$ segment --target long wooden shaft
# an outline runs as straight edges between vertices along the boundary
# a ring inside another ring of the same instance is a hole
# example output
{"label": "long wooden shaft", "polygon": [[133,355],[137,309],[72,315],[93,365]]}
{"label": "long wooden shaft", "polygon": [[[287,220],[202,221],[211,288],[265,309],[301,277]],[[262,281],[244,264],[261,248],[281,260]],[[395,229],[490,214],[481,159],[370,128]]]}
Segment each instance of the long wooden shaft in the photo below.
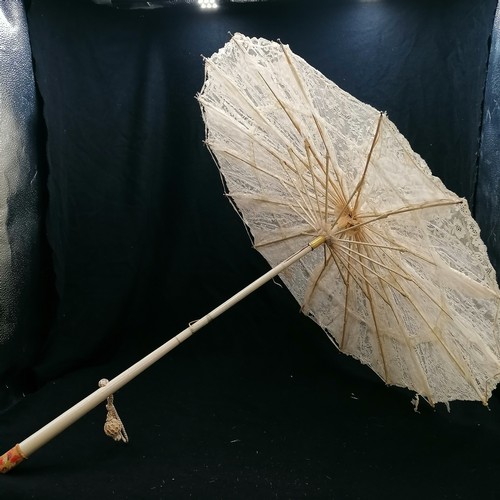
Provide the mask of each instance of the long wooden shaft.
{"label": "long wooden shaft", "polygon": [[143,358],[101,387],[30,436],[0,457],[0,472],[6,472],[51,440],[103,401],[153,364],[196,332],[276,276],[305,255],[325,242],[325,237],[318,237],[301,250],[284,261],[253,282],[174,337]]}

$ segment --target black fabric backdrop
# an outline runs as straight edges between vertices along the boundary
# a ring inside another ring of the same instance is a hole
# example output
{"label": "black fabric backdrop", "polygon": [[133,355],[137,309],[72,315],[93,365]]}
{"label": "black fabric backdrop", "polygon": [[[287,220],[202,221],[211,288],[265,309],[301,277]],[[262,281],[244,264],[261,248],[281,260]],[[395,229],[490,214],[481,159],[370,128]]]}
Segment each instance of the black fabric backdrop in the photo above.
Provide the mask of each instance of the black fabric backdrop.
{"label": "black fabric backdrop", "polygon": [[481,228],[481,234],[488,248],[491,261],[497,272],[497,276],[500,268],[500,228],[498,223],[500,214],[500,150],[498,146],[500,135],[500,119],[498,103],[500,98],[500,12],[497,10],[492,34],[483,112],[483,119],[481,131],[481,144],[479,158],[476,197],[475,217]]}
{"label": "black fabric backdrop", "polygon": [[[354,96],[386,112],[447,186],[474,203],[483,97],[496,1],[296,1],[225,5],[216,12],[202,12],[194,5],[178,5],[151,11],[121,11],[83,1],[33,0],[29,12],[30,35],[47,134],[49,208],[47,223],[58,293],[57,310],[45,347],[32,370],[30,389],[38,389],[0,417],[1,442],[8,448],[93,390],[101,376],[112,377],[267,270],[267,265],[251,247],[241,223],[222,194],[218,172],[203,144],[203,123],[194,97],[204,81],[201,54],[210,55],[227,41],[229,31],[281,40]],[[91,413],[0,481],[0,491],[18,498],[189,498],[420,498],[496,498],[500,407],[495,395],[489,411],[478,404],[452,403],[452,412],[422,406],[414,413],[409,392],[386,387],[366,368],[337,352],[320,330],[298,312],[299,308],[285,289],[271,283],[213,323],[117,394],[117,405],[132,440],[128,446],[118,446],[100,434],[105,409]]]}
{"label": "black fabric backdrop", "polygon": [[[162,10],[121,12],[90,3],[34,2],[30,14],[31,40],[48,133],[49,191],[48,233],[53,253],[59,304],[50,342],[36,374],[44,381],[91,359],[105,359],[112,351],[137,342],[138,333],[144,343],[156,343],[201,314],[262,270],[260,258],[253,254],[243,228],[223,198],[218,174],[202,144],[203,125],[194,96],[204,82],[201,54],[210,55],[228,40],[228,31],[279,38],[356,97],[386,111],[449,188],[472,200],[488,49],[495,2],[483,2],[479,8],[469,2],[423,4],[419,2],[360,3],[356,2],[292,2],[229,6],[216,13],[199,12],[195,6],[176,6]],[[267,310],[249,306],[247,312]]]}

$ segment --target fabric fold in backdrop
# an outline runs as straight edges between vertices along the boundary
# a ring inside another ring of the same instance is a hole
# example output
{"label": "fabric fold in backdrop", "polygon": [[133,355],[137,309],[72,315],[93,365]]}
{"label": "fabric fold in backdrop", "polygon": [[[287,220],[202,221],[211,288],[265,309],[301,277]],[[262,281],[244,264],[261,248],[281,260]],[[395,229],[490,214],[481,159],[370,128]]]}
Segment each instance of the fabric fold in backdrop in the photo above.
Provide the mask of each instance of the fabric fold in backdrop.
{"label": "fabric fold in backdrop", "polygon": [[500,275],[500,233],[499,222],[500,200],[500,150],[498,146],[498,137],[500,129],[500,108],[498,104],[500,97],[500,8],[497,7],[492,32],[485,93],[478,168],[478,179],[475,199],[476,203],[475,217],[481,228],[483,237],[488,248],[490,258],[492,263],[497,270],[497,275]]}
{"label": "fabric fold in backdrop", "polygon": [[40,272],[40,233],[41,221],[40,198],[40,182],[38,170],[38,125],[37,102],[25,8],[21,0],[5,0],[0,3],[0,207],[0,412],[15,398],[11,382],[21,380],[20,373],[28,364],[35,351],[41,327],[40,316],[42,304],[38,292]]}

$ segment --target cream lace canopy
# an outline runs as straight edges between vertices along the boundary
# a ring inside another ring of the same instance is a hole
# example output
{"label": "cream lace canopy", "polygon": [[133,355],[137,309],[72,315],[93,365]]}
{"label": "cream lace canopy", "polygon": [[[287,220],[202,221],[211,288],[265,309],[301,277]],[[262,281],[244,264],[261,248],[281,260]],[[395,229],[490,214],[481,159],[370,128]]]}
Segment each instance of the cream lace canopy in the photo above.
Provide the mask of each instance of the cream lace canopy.
{"label": "cream lace canopy", "polygon": [[320,235],[325,236],[326,243],[284,272],[281,277],[306,313],[326,331],[340,350],[369,365],[386,383],[407,387],[432,403],[456,400],[481,400],[485,405],[500,377],[499,289],[476,223],[471,217],[467,204],[444,186],[386,116],[349,95],[282,44],[237,34],[217,53],[206,60],[206,79],[199,98],[206,125],[206,141],[220,168],[228,194],[251,233],[254,245],[273,267]]}

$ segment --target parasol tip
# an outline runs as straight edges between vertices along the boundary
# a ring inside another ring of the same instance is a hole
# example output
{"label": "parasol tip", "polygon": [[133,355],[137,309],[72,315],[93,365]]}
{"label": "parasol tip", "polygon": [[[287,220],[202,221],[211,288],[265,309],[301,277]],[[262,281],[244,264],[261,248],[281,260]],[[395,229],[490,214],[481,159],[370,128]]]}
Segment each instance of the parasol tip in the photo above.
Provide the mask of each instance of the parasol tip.
{"label": "parasol tip", "polygon": [[8,451],[1,456],[0,457],[0,473],[7,473],[13,468],[27,458],[23,453],[18,443],[13,448]]}

